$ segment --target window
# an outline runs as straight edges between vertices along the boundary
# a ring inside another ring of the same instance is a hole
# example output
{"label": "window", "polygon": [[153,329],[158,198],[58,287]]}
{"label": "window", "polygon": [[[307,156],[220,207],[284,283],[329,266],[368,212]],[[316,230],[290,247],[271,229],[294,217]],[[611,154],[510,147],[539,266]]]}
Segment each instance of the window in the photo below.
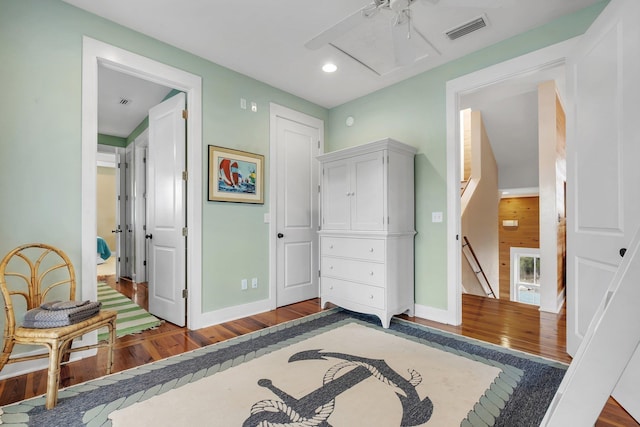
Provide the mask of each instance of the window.
{"label": "window", "polygon": [[535,248],[521,248],[511,247],[511,300],[534,305],[540,305],[540,256],[539,249]]}

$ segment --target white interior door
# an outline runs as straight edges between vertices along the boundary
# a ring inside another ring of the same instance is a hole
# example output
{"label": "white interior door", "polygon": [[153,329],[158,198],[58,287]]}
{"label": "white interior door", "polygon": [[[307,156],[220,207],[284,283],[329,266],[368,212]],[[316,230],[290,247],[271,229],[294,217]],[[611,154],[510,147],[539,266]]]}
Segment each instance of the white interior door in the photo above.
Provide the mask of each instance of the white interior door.
{"label": "white interior door", "polygon": [[[636,20],[640,15],[640,3],[636,0],[613,0],[584,35],[574,55],[569,58],[567,70],[569,102],[567,153],[568,186],[567,191],[568,204],[567,235],[567,349],[570,354],[575,354],[621,260],[620,250],[627,247],[640,223],[640,200],[637,196],[640,183],[640,168],[636,165],[640,155],[640,144],[636,122],[640,112],[638,101],[640,97],[640,57],[637,53],[640,30]],[[628,392],[616,390],[613,395],[635,418],[640,418],[640,391],[637,386],[640,373],[640,357],[635,357],[621,381],[634,383],[635,396],[629,398]],[[629,378],[633,371],[636,377]]]}
{"label": "white interior door", "polygon": [[125,193],[124,186],[125,180],[122,166],[124,163],[124,155],[121,149],[116,149],[115,158],[116,156],[116,220],[115,229],[111,232],[115,234],[115,256],[116,278],[117,280],[124,275],[123,260],[122,222],[125,216],[124,208],[124,204],[121,199]]}
{"label": "white interior door", "polygon": [[147,282],[146,267],[147,260],[146,217],[146,193],[147,165],[148,129],[135,139],[135,178],[134,182],[135,188],[134,192],[135,198],[135,217],[134,221],[135,227],[134,231],[135,251],[135,282]]}
{"label": "white interior door", "polygon": [[568,284],[567,343],[568,352],[574,355],[621,259],[620,249],[626,247],[640,222],[640,200],[637,196],[640,174],[637,162],[640,157],[640,147],[636,122],[640,112],[638,101],[640,95],[638,80],[640,73],[640,58],[637,54],[639,35],[636,19],[640,14],[640,2],[633,0],[614,0],[583,37],[578,48],[567,64],[568,93],[572,110],[568,117],[567,167],[568,171],[567,205],[573,208],[568,214],[567,280]]}
{"label": "white interior door", "polygon": [[321,153],[321,130],[316,119],[310,122],[301,117],[276,117],[276,158],[274,163],[277,169],[276,234],[276,257],[277,307],[308,299],[318,297],[319,293],[318,274],[318,224],[319,218],[318,163],[315,157]]}
{"label": "white interior door", "polygon": [[185,326],[185,301],[182,295],[186,285],[185,268],[185,259],[186,237],[182,236],[185,223],[185,182],[181,176],[186,169],[185,160],[185,122],[182,116],[186,99],[184,93],[180,93],[149,110],[148,180],[147,181],[147,233],[149,237],[148,272],[149,300],[149,312],[179,326]]}
{"label": "white interior door", "polygon": [[124,209],[125,214],[123,231],[120,235],[123,242],[123,254],[122,254],[124,270],[122,275],[136,281],[135,270],[133,265],[134,255],[134,231],[135,227],[134,214],[134,178],[133,174],[134,170],[134,145],[132,144],[126,148],[125,153],[124,171],[125,183],[125,192],[123,197]]}

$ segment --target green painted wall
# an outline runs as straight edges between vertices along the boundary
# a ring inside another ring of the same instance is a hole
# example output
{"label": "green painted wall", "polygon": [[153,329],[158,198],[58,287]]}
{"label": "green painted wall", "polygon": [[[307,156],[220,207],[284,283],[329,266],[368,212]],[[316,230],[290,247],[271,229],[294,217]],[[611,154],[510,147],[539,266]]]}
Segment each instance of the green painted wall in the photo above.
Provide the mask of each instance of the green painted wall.
{"label": "green painted wall", "polygon": [[[446,113],[445,104],[446,82],[478,70],[582,34],[608,2],[602,2],[572,15],[566,16],[546,25],[469,55],[397,84],[330,110],[327,152],[387,137],[394,138],[414,146],[419,150],[415,162],[416,221],[415,262],[416,303],[447,310],[446,232],[447,222],[431,223],[431,212],[440,211],[446,213]],[[355,124],[351,127],[345,126],[345,119],[349,116],[355,117]]]}
{"label": "green painted wall", "polygon": [[[468,56],[330,111],[257,81],[68,5],[58,0],[0,0],[0,81],[5,82],[0,107],[0,196],[3,209],[0,224],[0,253],[4,254],[17,245],[30,241],[47,242],[65,249],[80,272],[81,228],[81,67],[82,35],[88,36],[201,76],[203,81],[203,171],[207,171],[207,145],[219,145],[266,155],[266,177],[269,172],[269,102],[274,102],[325,120],[327,152],[389,136],[418,147],[416,173],[416,297],[419,303],[446,309],[446,223],[431,224],[429,212],[446,211],[445,116],[445,84],[448,80],[582,33],[601,10],[604,3]],[[268,298],[266,285],[256,290],[240,291],[240,278],[257,277],[262,284],[268,284],[268,225],[263,223],[263,214],[269,212],[268,206],[205,202],[202,209],[203,225],[203,312]],[[258,103],[258,113],[239,109],[240,97]],[[356,125],[347,129],[343,121],[350,114],[356,118]],[[207,183],[203,184],[203,200],[207,199]],[[267,185],[264,198],[268,200],[270,190]]]}
{"label": "green painted wall", "polygon": [[[328,110],[193,55],[105,20],[57,0],[0,0],[0,79],[3,83],[3,96],[0,102],[0,199],[2,203],[2,219],[0,223],[0,253],[4,254],[17,245],[32,241],[49,243],[66,250],[81,275],[81,59],[83,34],[88,36],[201,76],[203,92],[203,171],[207,171],[206,160],[207,144],[214,144],[266,155],[266,173],[269,174],[269,102],[274,102],[328,121]],[[207,185],[203,185],[203,310],[208,311],[267,298],[268,268],[268,224],[264,224],[263,215],[269,211],[269,205],[247,205],[206,202]],[[240,291],[240,279],[257,277],[262,285],[256,290]],[[258,113],[238,108],[241,97],[258,103]],[[269,190],[267,186],[265,196],[268,201]]]}

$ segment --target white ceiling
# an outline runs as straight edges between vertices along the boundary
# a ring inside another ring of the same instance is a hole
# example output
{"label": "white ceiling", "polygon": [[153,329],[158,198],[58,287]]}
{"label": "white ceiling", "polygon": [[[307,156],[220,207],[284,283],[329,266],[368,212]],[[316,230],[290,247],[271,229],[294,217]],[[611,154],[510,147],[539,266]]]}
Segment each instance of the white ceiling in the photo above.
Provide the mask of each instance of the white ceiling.
{"label": "white ceiling", "polygon": [[[528,30],[597,2],[596,0],[416,0],[412,5],[413,26],[421,32],[439,54],[430,55],[410,66],[397,68],[381,76],[328,44],[314,51],[305,47],[306,42],[352,13],[369,4],[372,0],[181,0],[112,0],[106,1],[84,0],[64,0],[71,4],[172,45],[325,107],[331,108]],[[454,41],[449,41],[443,33],[484,13],[490,25]],[[389,64],[391,36],[376,32],[368,35],[376,38],[363,44],[379,47],[380,61]],[[323,73],[320,66],[328,60],[338,64],[339,70],[331,75]],[[391,19],[392,13],[383,11],[375,19]],[[469,7],[474,4],[494,7]],[[353,31],[364,31],[359,27]]]}
{"label": "white ceiling", "polygon": [[481,112],[483,121],[494,153],[499,172],[499,188],[505,189],[538,188],[538,85],[544,81],[555,80],[560,98],[565,100],[565,67],[560,65],[509,79],[483,88],[461,97],[460,104],[462,108],[470,108]]}
{"label": "white ceiling", "polygon": [[122,73],[100,65],[98,69],[98,133],[108,135],[127,138],[147,116],[149,108],[160,103],[172,89]]}
{"label": "white ceiling", "polygon": [[[391,32],[385,33],[385,25],[391,25],[391,11],[381,11],[372,19],[317,50],[306,49],[305,43],[349,15],[370,4],[372,0],[225,0],[112,0],[108,1],[82,0],[63,0],[66,2],[327,108],[331,108],[380,89],[593,4],[599,0],[414,0],[411,6],[414,27],[426,38],[427,42],[413,34],[412,41],[426,56],[409,66],[397,67],[394,60]],[[501,188],[537,187],[537,123],[529,118],[537,115],[536,85],[541,81],[555,79],[562,95],[564,87],[564,69],[560,67],[536,75],[524,76],[465,95],[462,101],[465,106],[481,110],[499,168]],[[148,108],[158,103],[171,90],[105,69],[100,69],[99,133],[127,137],[147,114]],[[481,15],[488,21],[488,26],[454,41],[447,40],[445,32]],[[320,70],[326,61],[337,63],[338,71],[329,75]],[[126,107],[117,103],[121,96],[133,100]],[[366,66],[344,53],[340,49],[356,55]]]}

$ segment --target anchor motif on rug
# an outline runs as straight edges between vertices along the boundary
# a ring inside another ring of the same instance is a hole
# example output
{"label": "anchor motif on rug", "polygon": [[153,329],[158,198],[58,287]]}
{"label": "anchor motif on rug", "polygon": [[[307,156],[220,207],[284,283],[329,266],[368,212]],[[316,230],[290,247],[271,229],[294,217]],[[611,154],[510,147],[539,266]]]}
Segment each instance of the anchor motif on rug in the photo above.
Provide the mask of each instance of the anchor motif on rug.
{"label": "anchor motif on rug", "polygon": [[[383,360],[371,359],[348,354],[333,352],[324,352],[320,350],[308,350],[297,353],[290,357],[289,362],[308,360],[325,360],[332,357],[343,361],[333,366],[325,373],[321,387],[298,399],[293,397],[274,385],[271,380],[265,379],[258,380],[258,385],[269,389],[282,400],[264,400],[253,404],[249,418],[243,423],[243,427],[265,426],[309,427],[313,426],[332,427],[327,420],[334,410],[336,397],[369,377],[375,378],[394,389],[396,395],[400,400],[403,412],[401,426],[415,426],[426,423],[431,417],[434,406],[428,397],[421,400],[415,388],[422,380],[421,374],[409,368],[410,379],[406,379],[394,370]],[[340,371],[347,368],[352,369],[343,375],[337,376]]]}

